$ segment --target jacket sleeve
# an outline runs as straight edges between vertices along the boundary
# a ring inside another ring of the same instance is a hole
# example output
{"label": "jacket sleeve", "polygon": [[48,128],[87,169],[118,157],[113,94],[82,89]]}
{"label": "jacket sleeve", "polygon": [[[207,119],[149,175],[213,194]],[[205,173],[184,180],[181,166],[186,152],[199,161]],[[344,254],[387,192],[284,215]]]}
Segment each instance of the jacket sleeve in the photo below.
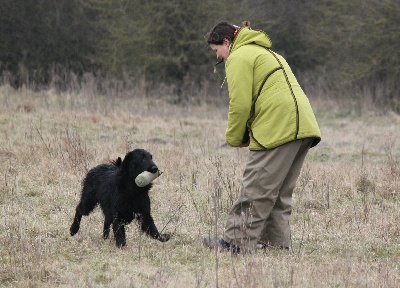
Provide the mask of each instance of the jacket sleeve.
{"label": "jacket sleeve", "polygon": [[226,132],[226,141],[230,146],[237,147],[241,145],[246,128],[246,123],[250,114],[252,100],[253,82],[253,64],[252,57],[248,57],[248,55],[240,54],[240,51],[235,51],[235,53],[231,54],[226,64],[226,73],[228,84],[229,95],[230,103],[229,101],[228,124]]}

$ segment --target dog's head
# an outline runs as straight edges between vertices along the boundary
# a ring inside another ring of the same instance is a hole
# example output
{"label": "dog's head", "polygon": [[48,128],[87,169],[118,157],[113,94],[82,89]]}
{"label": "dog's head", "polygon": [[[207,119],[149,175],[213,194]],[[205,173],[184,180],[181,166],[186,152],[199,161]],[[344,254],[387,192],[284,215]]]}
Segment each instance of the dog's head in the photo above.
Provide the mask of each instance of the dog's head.
{"label": "dog's head", "polygon": [[151,154],[147,151],[143,149],[135,149],[135,150],[128,152],[125,156],[120,166],[123,173],[129,175],[129,177],[134,179],[141,173],[145,171],[152,173],[157,173],[158,169],[157,165],[153,162]]}

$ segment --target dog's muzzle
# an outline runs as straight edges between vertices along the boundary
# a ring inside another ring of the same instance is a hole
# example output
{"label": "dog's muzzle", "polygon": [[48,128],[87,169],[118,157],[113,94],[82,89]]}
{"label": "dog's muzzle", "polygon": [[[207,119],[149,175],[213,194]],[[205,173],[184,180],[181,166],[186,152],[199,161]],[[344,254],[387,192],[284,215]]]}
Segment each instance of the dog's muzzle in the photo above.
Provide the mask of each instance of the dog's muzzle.
{"label": "dog's muzzle", "polygon": [[158,171],[158,167],[154,165],[151,167],[150,168],[148,172],[155,173]]}

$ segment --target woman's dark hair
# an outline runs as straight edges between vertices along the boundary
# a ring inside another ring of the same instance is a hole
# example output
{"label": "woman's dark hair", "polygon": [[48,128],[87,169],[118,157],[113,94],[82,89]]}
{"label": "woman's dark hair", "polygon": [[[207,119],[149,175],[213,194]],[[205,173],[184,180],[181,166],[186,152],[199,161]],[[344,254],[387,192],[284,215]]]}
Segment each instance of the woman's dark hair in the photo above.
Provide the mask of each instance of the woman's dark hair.
{"label": "woman's dark hair", "polygon": [[[207,43],[210,44],[220,45],[223,44],[223,39],[227,38],[228,40],[232,42],[236,35],[237,31],[240,27],[231,24],[227,22],[220,22],[213,28],[211,30],[206,36]],[[246,21],[242,22],[243,27],[250,27],[250,23],[249,21]]]}
{"label": "woman's dark hair", "polygon": [[207,43],[210,44],[220,45],[223,44],[223,39],[226,38],[230,40],[231,41],[233,41],[234,35],[234,33],[236,29],[233,25],[226,22],[220,22],[213,28],[212,29],[206,37],[207,37]]}

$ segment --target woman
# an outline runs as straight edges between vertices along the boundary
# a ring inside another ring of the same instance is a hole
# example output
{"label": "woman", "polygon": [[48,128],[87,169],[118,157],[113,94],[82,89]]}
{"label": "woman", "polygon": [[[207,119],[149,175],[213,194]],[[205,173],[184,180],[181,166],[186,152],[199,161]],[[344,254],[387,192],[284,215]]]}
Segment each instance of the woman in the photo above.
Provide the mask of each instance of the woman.
{"label": "woman", "polygon": [[214,27],[207,36],[207,42],[216,55],[218,60],[225,63],[226,77],[230,99],[226,140],[229,145],[235,147],[250,147],[249,157],[244,173],[239,197],[233,205],[228,217],[223,238],[219,240],[208,237],[204,238],[203,243],[210,248],[216,247],[238,253],[241,249],[247,251],[255,249],[260,242],[265,247],[277,247],[290,250],[290,217],[292,209],[292,194],[305,157],[309,149],[320,142],[321,134],[314,113],[308,100],[284,58],[271,50],[271,41],[265,32],[250,29],[249,22],[243,22],[243,28],[222,21]]}

